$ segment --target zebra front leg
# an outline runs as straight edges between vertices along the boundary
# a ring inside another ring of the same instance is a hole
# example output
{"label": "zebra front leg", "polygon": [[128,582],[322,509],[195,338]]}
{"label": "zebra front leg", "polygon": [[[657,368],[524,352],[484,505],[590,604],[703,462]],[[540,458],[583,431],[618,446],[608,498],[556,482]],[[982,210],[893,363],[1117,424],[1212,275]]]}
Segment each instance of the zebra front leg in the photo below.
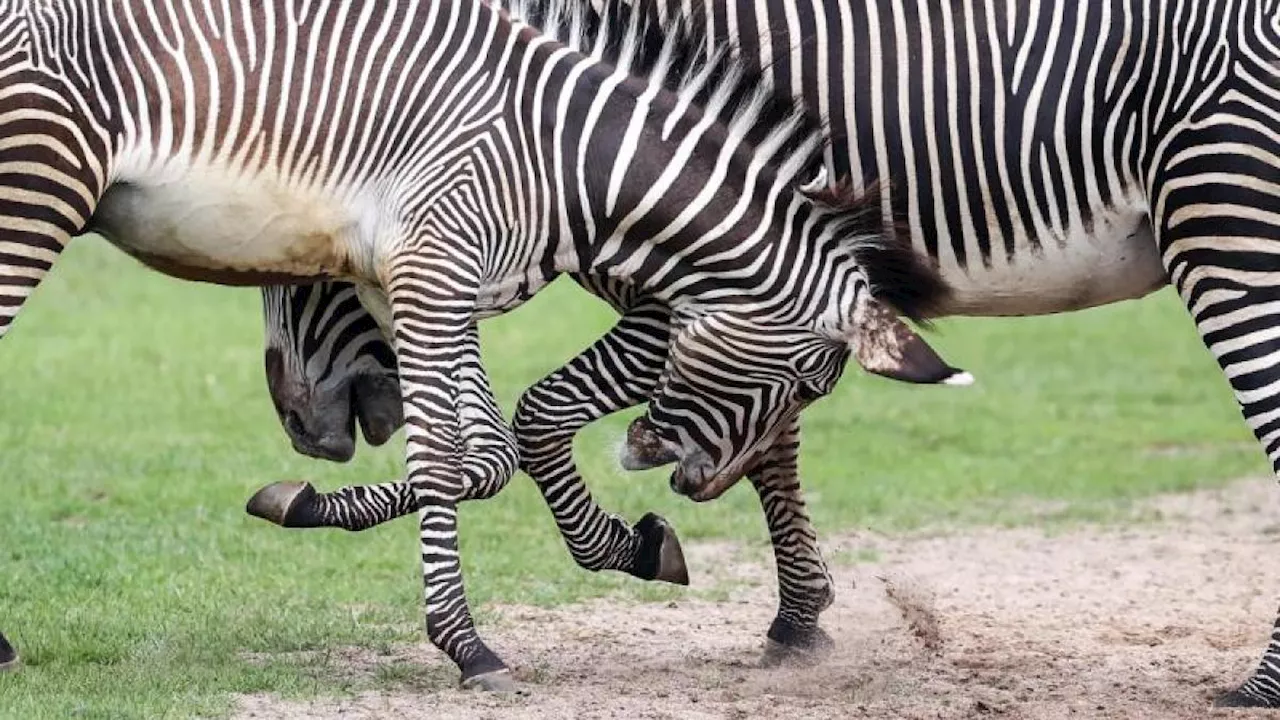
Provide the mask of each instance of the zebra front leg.
{"label": "zebra front leg", "polygon": [[[1154,201],[1157,239],[1169,275],[1192,316],[1204,342],[1228,378],[1244,416],[1271,461],[1274,470],[1280,475],[1280,326],[1280,223],[1274,211],[1280,204],[1280,144],[1272,142],[1265,153],[1255,144],[1263,138],[1240,127],[1207,124],[1184,132],[1168,148],[1168,166],[1157,179]],[[1279,619],[1256,672],[1237,689],[1219,698],[1216,705],[1238,707],[1280,707],[1280,623]]]}
{"label": "zebra front leg", "polygon": [[[480,285],[479,263],[472,258],[428,248],[398,259],[388,288],[391,316],[404,405],[407,476],[419,506],[420,550],[424,578],[427,634],[433,644],[448,655],[460,669],[462,687],[505,691],[515,687],[504,662],[481,640],[468,607],[458,549],[457,503],[495,493],[504,485],[515,467],[481,466],[494,475],[467,475],[477,467],[467,464],[463,425],[479,418],[467,416],[459,401],[461,379],[478,365],[479,346],[473,320],[476,293]],[[440,254],[423,257],[434,250]]]}
{"label": "zebra front leg", "polygon": [[764,665],[771,666],[798,660],[805,661],[822,655],[834,646],[834,642],[818,625],[819,614],[834,601],[833,583],[819,548],[816,535],[807,513],[798,475],[800,429],[797,417],[777,438],[748,476],[759,497],[765,516],[774,552],[779,592],[779,610],[768,631]]}
{"label": "zebra front leg", "polygon": [[329,493],[318,493],[310,482],[277,482],[262,488],[250,498],[246,506],[247,513],[285,528],[306,528],[333,527],[355,532],[365,530],[388,521],[410,514],[418,510],[417,499],[411,486],[404,480],[371,485],[345,486]]}
{"label": "zebra front leg", "polygon": [[593,421],[614,412],[643,403],[655,385],[665,361],[670,323],[669,310],[661,303],[647,302],[627,308],[630,298],[612,298],[608,288],[600,288],[580,279],[589,290],[607,299],[625,314],[604,337],[523,393],[515,413],[514,428],[522,469],[533,478],[553,515],[571,555],[580,566],[592,571],[617,570],[645,579],[688,585],[687,569],[678,538],[667,522],[655,513],[646,514],[633,528],[624,518],[604,510],[595,501],[578,472],[573,456],[573,438],[579,430]]}
{"label": "zebra front leg", "polygon": [[[50,78],[9,66],[0,84],[0,139],[0,243],[0,338],[4,338],[28,298],[45,277],[72,236],[82,233],[102,192],[104,148],[93,145],[101,139],[83,130],[75,118],[66,116],[72,104],[57,98],[58,84]],[[0,634],[0,672],[18,668],[19,655],[7,638]],[[0,18],[5,33],[12,29],[11,19],[20,15]]]}

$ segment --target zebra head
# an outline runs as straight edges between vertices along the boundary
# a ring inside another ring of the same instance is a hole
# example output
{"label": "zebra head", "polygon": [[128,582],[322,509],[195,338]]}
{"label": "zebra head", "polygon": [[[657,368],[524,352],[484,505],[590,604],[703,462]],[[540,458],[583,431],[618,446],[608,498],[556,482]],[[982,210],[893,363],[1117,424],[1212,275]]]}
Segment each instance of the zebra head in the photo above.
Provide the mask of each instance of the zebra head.
{"label": "zebra head", "polygon": [[645,469],[678,462],[670,480],[672,489],[697,501],[713,500],[744,476],[806,407],[832,391],[852,356],[867,372],[910,383],[968,385],[973,377],[949,365],[889,307],[920,321],[936,311],[950,292],[934,267],[888,233],[883,241],[858,241],[843,280],[814,281],[804,292],[804,307],[823,307],[816,321],[804,321],[810,312],[776,315],[720,310],[690,320],[675,331],[664,371],[650,399],[648,411],[630,425],[620,462],[628,469]]}
{"label": "zebra head", "polygon": [[269,391],[282,424],[298,453],[345,463],[355,452],[355,423],[359,424],[366,441],[375,446],[384,443],[403,423],[403,409],[394,354],[375,320],[360,303],[353,284],[326,281],[315,285],[275,286],[263,289],[264,316],[266,335],[265,364]]}

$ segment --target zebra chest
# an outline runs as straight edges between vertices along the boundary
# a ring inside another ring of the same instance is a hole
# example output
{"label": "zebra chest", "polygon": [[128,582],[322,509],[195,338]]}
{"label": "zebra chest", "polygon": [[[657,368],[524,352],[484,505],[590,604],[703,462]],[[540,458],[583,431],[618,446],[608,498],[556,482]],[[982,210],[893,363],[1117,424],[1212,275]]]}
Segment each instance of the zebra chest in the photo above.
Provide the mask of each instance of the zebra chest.
{"label": "zebra chest", "polygon": [[237,178],[207,176],[157,184],[117,183],[108,188],[91,219],[89,228],[153,269],[179,278],[230,285],[256,285],[325,278],[349,278],[361,274],[352,259],[354,246],[361,238],[359,215],[333,199],[286,190],[271,183],[257,183]]}

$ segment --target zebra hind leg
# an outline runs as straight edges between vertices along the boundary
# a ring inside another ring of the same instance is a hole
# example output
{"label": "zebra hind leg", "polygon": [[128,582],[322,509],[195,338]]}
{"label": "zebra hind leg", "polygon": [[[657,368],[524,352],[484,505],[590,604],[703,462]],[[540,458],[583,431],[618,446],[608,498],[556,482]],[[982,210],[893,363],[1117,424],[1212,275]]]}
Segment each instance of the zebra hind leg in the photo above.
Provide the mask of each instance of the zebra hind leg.
{"label": "zebra hind leg", "polygon": [[609,300],[623,315],[605,336],[560,368],[538,382],[522,395],[515,415],[514,428],[522,469],[533,478],[551,511],[571,555],[580,566],[591,571],[617,570],[642,579],[688,585],[687,567],[677,535],[666,520],[650,512],[632,527],[624,518],[600,508],[585,485],[573,458],[573,439],[577,432],[594,420],[646,401],[661,372],[666,354],[670,322],[667,306],[653,302],[635,303],[629,297],[611,298],[610,289],[595,286],[590,279],[579,279],[589,290]]}
{"label": "zebra hind leg", "polygon": [[834,602],[833,583],[818,546],[817,539],[806,510],[798,479],[799,422],[796,418],[778,438],[759,464],[747,474],[759,497],[769,530],[774,551],[779,592],[779,610],[767,632],[767,642],[762,664],[766,666],[812,662],[822,659],[836,644],[818,624],[819,614]]}
{"label": "zebra hind leg", "polygon": [[[1187,307],[1207,348],[1212,352],[1232,386],[1243,415],[1266,452],[1275,471],[1280,475],[1280,343],[1274,338],[1280,323],[1280,228],[1272,209],[1280,205],[1280,167],[1268,161],[1280,156],[1280,146],[1245,127],[1207,125],[1184,131],[1168,149],[1169,163],[1156,181],[1157,195],[1152,207],[1163,208],[1156,220],[1156,235],[1170,278]],[[1256,672],[1237,689],[1216,700],[1219,706],[1280,708],[1280,623],[1279,619]]]}

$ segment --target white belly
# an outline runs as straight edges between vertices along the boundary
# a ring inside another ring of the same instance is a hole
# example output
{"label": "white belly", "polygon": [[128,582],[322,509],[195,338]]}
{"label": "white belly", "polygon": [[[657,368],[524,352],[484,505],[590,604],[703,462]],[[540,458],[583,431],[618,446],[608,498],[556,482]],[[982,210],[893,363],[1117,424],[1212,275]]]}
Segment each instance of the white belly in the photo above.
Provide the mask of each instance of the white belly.
{"label": "white belly", "polygon": [[269,179],[238,176],[206,169],[192,169],[162,182],[118,182],[110,187],[94,213],[90,227],[127,252],[159,270],[181,277],[230,284],[248,284],[292,278],[350,278],[366,273],[368,263],[358,263],[359,247],[368,247],[359,212],[337,198],[314,192],[292,189]]}
{"label": "white belly", "polygon": [[1144,212],[1131,212],[1124,214],[1098,215],[1090,233],[1080,228],[1061,241],[1051,239],[1036,252],[1027,247],[1018,247],[1011,261],[999,253],[989,269],[976,262],[965,269],[943,262],[942,273],[954,292],[946,314],[982,316],[1037,315],[1071,311],[1144,296],[1167,284],[1167,276]]}

